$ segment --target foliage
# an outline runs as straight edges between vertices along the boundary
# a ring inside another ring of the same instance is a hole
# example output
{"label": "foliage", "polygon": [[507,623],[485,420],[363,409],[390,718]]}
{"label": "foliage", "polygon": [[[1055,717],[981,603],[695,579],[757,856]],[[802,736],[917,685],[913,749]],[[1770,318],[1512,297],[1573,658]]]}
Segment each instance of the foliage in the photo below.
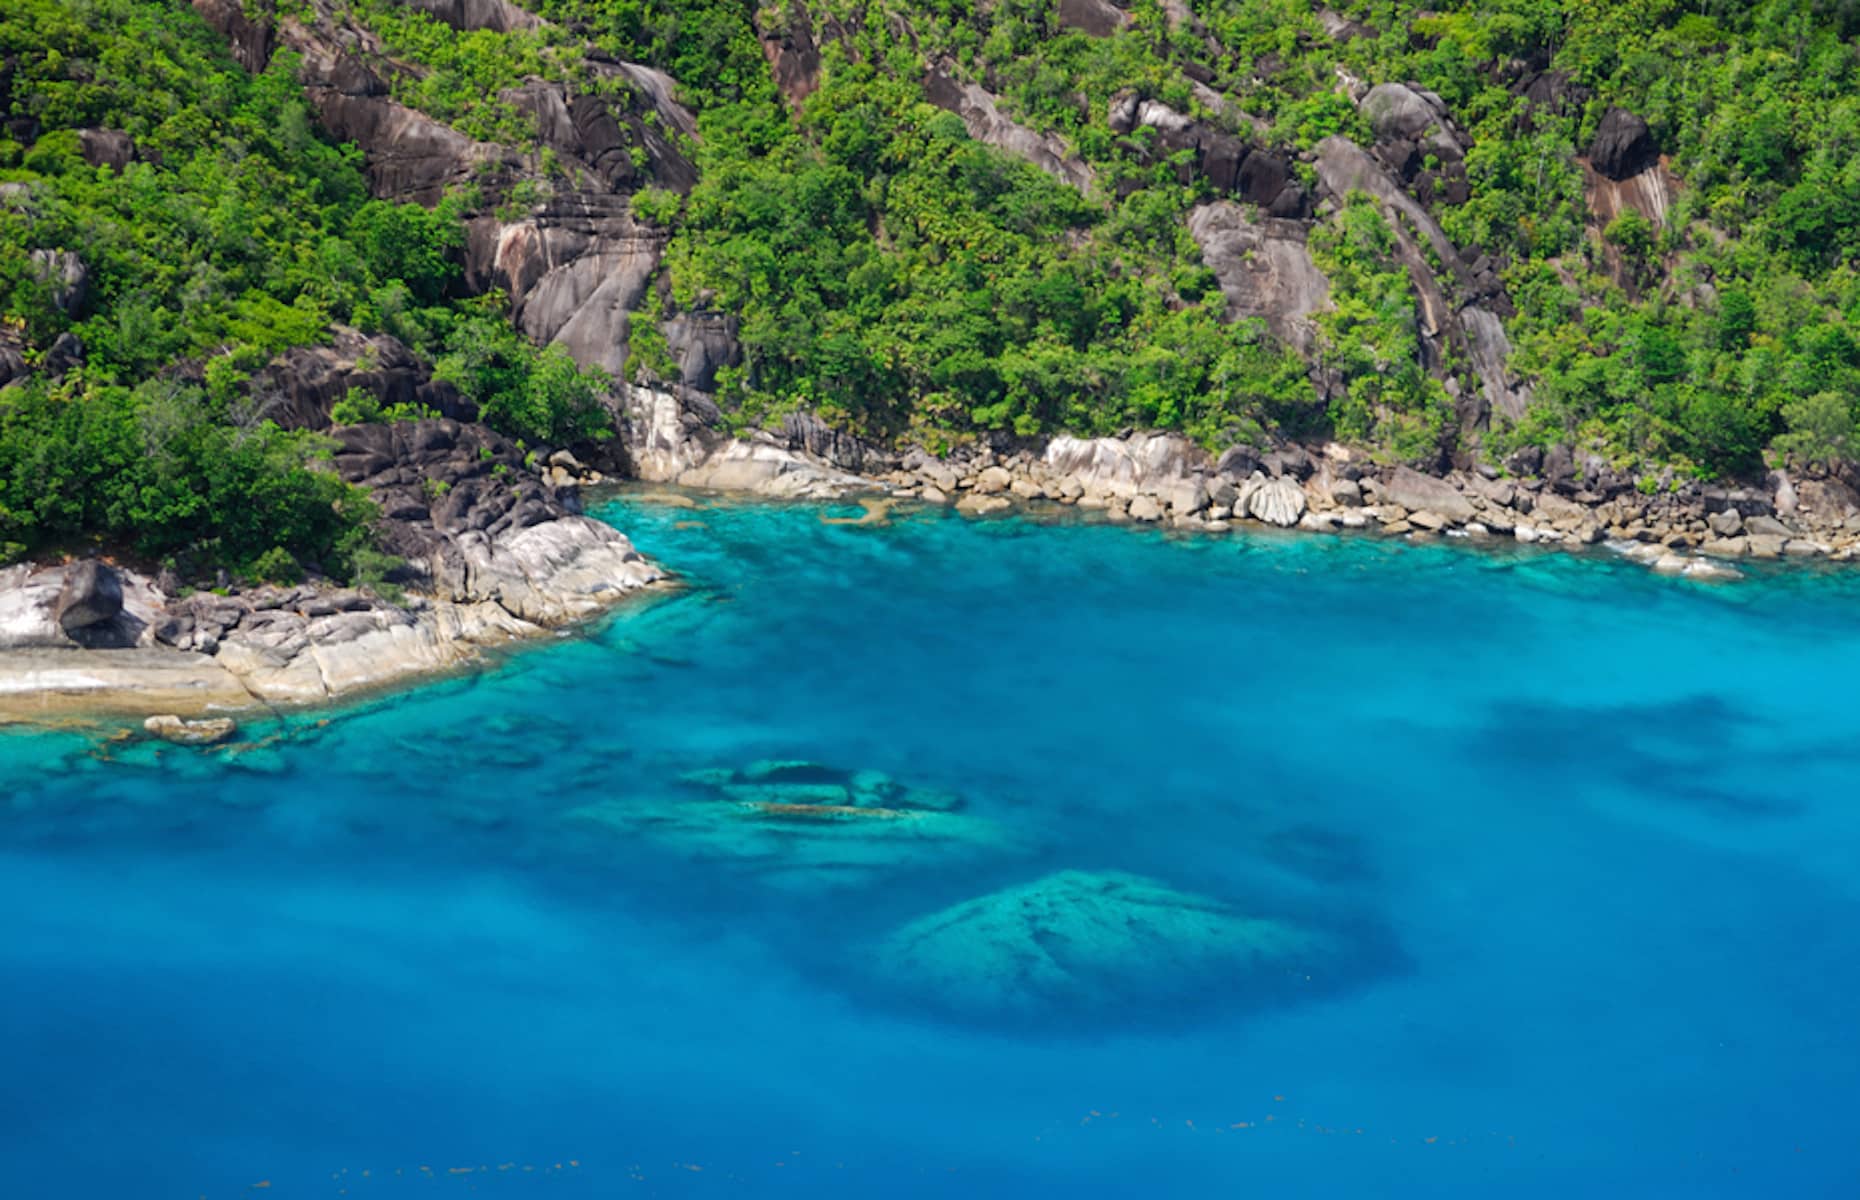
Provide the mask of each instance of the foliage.
{"label": "foliage", "polygon": [[195,387],[153,380],[133,388],[68,380],[56,386],[37,381],[0,392],[0,540],[26,548],[119,545],[152,561],[172,557],[199,570],[223,566],[255,577],[276,578],[284,554],[340,579],[348,575],[376,514],[365,494],[314,463],[326,444],[313,433],[284,431],[265,421],[243,428],[213,419],[205,396]]}
{"label": "foliage", "polygon": [[503,315],[505,304],[502,295],[493,292],[473,303],[454,325],[434,366],[434,378],[451,383],[478,405],[483,421],[518,439],[558,445],[611,438],[611,420],[602,401],[610,382],[600,371],[579,369],[565,349],[555,343],[540,350],[513,329]]}
{"label": "foliage", "polygon": [[340,401],[331,406],[330,423],[337,426],[374,423],[389,423],[436,418],[439,413],[422,405],[403,403],[383,405],[378,397],[364,389],[351,387]]}
{"label": "foliage", "polygon": [[[630,199],[634,217],[671,237],[662,284],[679,305],[737,317],[745,361],[722,374],[720,402],[743,425],[803,407],[868,435],[930,444],[1148,426],[1181,430],[1211,446],[1281,435],[1344,437],[1403,460],[1436,458],[1459,434],[1442,380],[1463,364],[1433,361],[1385,215],[1359,198],[1325,212],[1309,242],[1332,287],[1310,365],[1251,321],[1234,322],[1185,225],[1212,188],[1156,149],[1156,130],[1113,131],[1113,99],[1153,99],[1247,140],[1306,150],[1327,136],[1369,137],[1345,82],[1411,81],[1441,96],[1465,139],[1466,202],[1431,207],[1467,259],[1489,254],[1518,310],[1506,326],[1532,407],[1485,434],[1488,452],[1528,443],[1577,442],[1625,465],[1668,464],[1706,476],[1756,471],[1768,456],[1818,462],[1855,454],[1860,288],[1860,7],[1826,0],[1332,0],[1361,36],[1333,37],[1309,0],[1193,0],[1120,4],[1125,26],[1104,38],[1064,27],[1056,0],[809,0],[823,86],[797,108],[775,90],[761,37],[781,37],[800,9],[770,0],[522,0],[551,25],[462,32],[395,0],[336,0],[395,97],[469,134],[533,152],[538,172],[492,199],[515,218],[558,185],[518,93],[534,77],[619,99],[635,85],[586,58],[585,47],[670,72],[699,116],[699,184],[689,197],[649,187]],[[16,553],[88,537],[255,574],[309,569],[389,576],[365,544],[366,506],[314,465],[315,441],[256,420],[248,380],[278,351],[323,341],[338,321],[399,336],[508,434],[551,445],[608,435],[607,380],[513,332],[497,297],[467,302],[460,263],[469,195],[425,209],[368,200],[357,151],[318,134],[286,51],[249,77],[184,0],[14,0],[0,24],[0,334],[35,366],[62,332],[80,339],[86,362],[54,385],[41,379],[0,398],[0,541]],[[1658,220],[1630,210],[1603,225],[1589,208],[1582,155],[1612,106],[1644,116],[1679,186]],[[969,137],[961,120],[926,103],[923,79],[943,65],[996,91],[1008,116],[1063,144],[1099,181],[1084,193]],[[653,312],[633,317],[629,373],[648,382],[676,374]],[[120,172],[87,164],[80,130],[124,130],[137,154]],[[84,263],[88,297],[75,304],[46,264],[68,251]],[[402,418],[359,393],[335,406],[341,421]],[[1543,71],[1560,100],[1534,104],[1524,93]],[[1455,304],[1458,282],[1438,260],[1432,267]],[[1320,403],[1309,366],[1338,386]]]}

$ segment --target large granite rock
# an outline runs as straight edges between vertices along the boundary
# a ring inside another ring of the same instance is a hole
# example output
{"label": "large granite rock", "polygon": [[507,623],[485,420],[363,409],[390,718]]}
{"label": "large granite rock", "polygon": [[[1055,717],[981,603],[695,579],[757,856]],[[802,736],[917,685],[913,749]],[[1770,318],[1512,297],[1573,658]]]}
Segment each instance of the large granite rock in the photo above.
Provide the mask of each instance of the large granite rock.
{"label": "large granite rock", "polygon": [[1314,970],[1331,952],[1327,936],[1279,920],[1249,916],[1211,898],[1177,891],[1155,881],[1127,874],[1063,871],[1036,881],[963,902],[905,925],[879,943],[873,960],[881,981],[926,1006],[970,1019],[1009,1022],[1088,1020],[1095,1016],[1128,1018],[1133,1006],[1165,1008],[1187,1002],[1248,1006]]}
{"label": "large granite rock", "polygon": [[237,723],[229,718],[209,718],[185,719],[175,714],[159,714],[148,717],[144,722],[144,730],[150,735],[173,744],[192,746],[206,746],[229,740],[237,730]]}
{"label": "large granite rock", "polygon": [[1658,150],[1647,124],[1641,117],[1616,106],[1604,114],[1589,150],[1590,161],[1598,172],[1610,179],[1620,181],[1643,171],[1657,160]]}
{"label": "large granite rock", "polygon": [[721,491],[737,491],[782,498],[836,498],[879,489],[873,482],[812,459],[786,446],[762,440],[730,440],[700,462],[680,472],[675,481],[684,486]]}
{"label": "large granite rock", "polygon": [[1378,139],[1398,138],[1415,141],[1428,139],[1441,131],[1445,123],[1445,114],[1415,90],[1402,83],[1387,82],[1371,87],[1358,105]]}
{"label": "large granite rock", "polygon": [[1107,0],[1059,0],[1056,16],[1061,28],[1081,31],[1093,37],[1107,37],[1121,30],[1129,20],[1129,15]]}
{"label": "large granite rock", "polygon": [[1427,511],[1436,513],[1454,523],[1461,524],[1472,520],[1477,516],[1475,507],[1459,490],[1443,480],[1403,467],[1398,467],[1383,484],[1383,493],[1387,500],[1411,511]]}
{"label": "large granite rock", "polygon": [[[1347,138],[1336,136],[1324,138],[1317,147],[1316,168],[1325,189],[1339,199],[1359,190],[1376,200],[1391,215],[1398,256],[1408,270],[1416,301],[1419,329],[1434,354],[1445,360],[1449,349],[1469,359],[1479,384],[1478,392],[1459,404],[1462,431],[1470,432],[1482,426],[1492,410],[1518,420],[1529,404],[1528,390],[1511,382],[1506,365],[1511,349],[1498,313],[1510,311],[1511,302],[1489,267],[1479,271],[1477,262],[1469,264],[1426,207],[1409,194],[1385,166]],[[1458,304],[1456,295],[1478,294],[1479,304]],[[1445,275],[1437,278],[1433,262],[1445,264]]]}
{"label": "large granite rock", "polygon": [[1061,436],[1050,439],[1042,459],[1053,476],[1075,480],[1089,496],[1129,498],[1145,491],[1155,491],[1207,465],[1207,456],[1201,449],[1179,435],[1138,433],[1125,438],[1080,438]]}
{"label": "large granite rock", "polygon": [[777,87],[789,104],[797,109],[820,87],[822,64],[820,50],[815,41],[810,15],[802,0],[791,0],[782,9],[759,7],[755,14],[761,44]]}
{"label": "large granite rock", "polygon": [[247,393],[260,413],[287,428],[321,430],[329,427],[333,406],[355,388],[369,395],[385,407],[410,405],[434,411],[445,417],[469,422],[476,419],[478,410],[451,385],[433,379],[429,368],[400,341],[388,334],[367,335],[347,326],[335,326],[326,345],[291,348],[254,374]]}
{"label": "large granite rock", "polygon": [[1003,113],[995,97],[976,83],[958,80],[953,65],[946,62],[933,67],[925,82],[925,94],[931,103],[961,116],[971,137],[1024,159],[1081,192],[1090,192],[1096,177],[1091,168],[1072,154],[1061,139],[1053,135],[1043,135],[1017,123]]}
{"label": "large granite rock", "polygon": [[61,628],[68,634],[76,636],[83,631],[115,620],[123,612],[124,598],[121,578],[113,567],[96,560],[83,560],[68,569],[56,606],[56,618]]}
{"label": "large granite rock", "polygon": [[407,6],[419,9],[463,32],[486,30],[498,33],[537,29],[543,25],[541,19],[507,0],[404,0]]}
{"label": "large granite rock", "polygon": [[1295,526],[1306,511],[1307,503],[1303,489],[1291,479],[1281,477],[1268,480],[1261,480],[1242,489],[1247,514],[1267,524],[1287,528]]}
{"label": "large granite rock", "polygon": [[30,257],[34,274],[49,288],[52,301],[57,308],[68,315],[75,315],[83,306],[89,292],[89,271],[79,256],[70,250],[37,249],[31,252]]}
{"label": "large granite rock", "polygon": [[1204,263],[1213,271],[1227,300],[1229,319],[1261,318],[1276,337],[1304,351],[1314,346],[1316,333],[1313,315],[1329,303],[1328,280],[1312,261],[1301,222],[1267,219],[1255,222],[1238,203],[1220,201],[1198,206],[1189,216],[1189,230],[1201,249]]}

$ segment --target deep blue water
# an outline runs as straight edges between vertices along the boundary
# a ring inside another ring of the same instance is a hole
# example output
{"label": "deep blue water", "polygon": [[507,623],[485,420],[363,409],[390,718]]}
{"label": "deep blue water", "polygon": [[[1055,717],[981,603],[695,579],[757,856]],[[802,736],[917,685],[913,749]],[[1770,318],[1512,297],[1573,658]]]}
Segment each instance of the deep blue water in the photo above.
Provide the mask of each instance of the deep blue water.
{"label": "deep blue water", "polygon": [[[490,670],[335,714],[292,715],[245,754],[110,747],[78,734],[12,734],[0,748],[0,1196],[28,1198],[807,1196],[1852,1196],[1860,1193],[1860,710],[1860,582],[1798,571],[1713,590],[1603,560],[1300,536],[1186,540],[1119,528],[910,515],[887,529],[829,526],[809,507],[674,509],[620,503],[603,511],[691,586]],[[1213,978],[1166,1004],[1147,998],[1144,963],[1112,1003],[1000,1023],[953,1013],[880,976],[872,946],[891,929],[940,907],[1064,868],[1124,871],[1325,932],[1335,949],[1304,987]],[[830,867],[776,841],[733,845],[655,818],[691,801],[680,773],[768,758],[812,760],[957,792],[997,840]],[[592,805],[623,816],[620,830],[567,816]]]}

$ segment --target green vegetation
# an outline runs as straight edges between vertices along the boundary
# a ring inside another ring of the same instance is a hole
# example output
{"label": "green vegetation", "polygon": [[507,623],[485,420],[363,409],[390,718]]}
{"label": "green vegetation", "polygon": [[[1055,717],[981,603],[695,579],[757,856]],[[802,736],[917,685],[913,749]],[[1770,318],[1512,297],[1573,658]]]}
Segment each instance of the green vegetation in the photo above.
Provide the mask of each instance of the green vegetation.
{"label": "green vegetation", "polygon": [[[1308,0],[1184,0],[1187,6],[1132,0],[1123,29],[1100,39],[1061,27],[1055,0],[809,0],[822,83],[798,108],[777,92],[758,32],[788,29],[799,10],[764,0],[522,0],[550,24],[510,33],[462,32],[392,0],[333,0],[380,45],[366,56],[398,99],[477,137],[532,151],[528,175],[424,209],[369,200],[357,152],[318,133],[284,52],[256,77],[241,71],[184,0],[18,0],[0,19],[0,342],[36,368],[61,333],[76,335],[85,360],[53,384],[40,373],[0,396],[0,540],[10,555],[97,537],[147,554],[283,577],[292,567],[361,573],[369,508],[317,467],[315,435],[269,427],[246,382],[280,350],[326,341],[332,323],[395,334],[480,405],[488,422],[533,444],[605,437],[604,379],[512,332],[501,299],[463,296],[464,217],[484,211],[514,219],[566,181],[514,96],[538,77],[636,107],[623,74],[587,59],[586,49],[668,70],[700,117],[697,140],[674,139],[701,170],[691,195],[646,186],[630,199],[639,222],[671,233],[661,290],[675,306],[726,311],[740,319],[743,366],[722,374],[718,402],[742,426],[804,407],[869,436],[943,447],[971,438],[1165,427],[1215,446],[1282,436],[1341,436],[1396,459],[1432,460],[1462,436],[1444,380],[1466,365],[1435,360],[1389,217],[1361,197],[1324,210],[1309,239],[1332,288],[1309,363],[1250,322],[1233,323],[1185,221],[1214,191],[1152,128],[1115,133],[1108,114],[1125,97],[1154,100],[1251,144],[1280,147],[1307,188],[1313,171],[1295,157],[1331,134],[1372,140],[1342,81],[1408,81],[1440,95],[1466,137],[1464,202],[1429,206],[1466,258],[1491,255],[1517,311],[1506,325],[1533,402],[1522,420],[1478,432],[1482,454],[1565,441],[1629,467],[1736,475],[1782,458],[1821,464],[1860,453],[1860,270],[1860,9],[1844,0],[1333,0],[1349,33],[1329,32]],[[927,103],[923,81],[942,63],[996,91],[1006,115],[1062,143],[1096,179],[1084,192],[970,138],[961,120]],[[1613,106],[1644,116],[1676,182],[1668,202],[1596,218],[1584,153]],[[675,367],[649,312],[632,320],[632,376],[663,381]],[[136,150],[121,170],[87,164],[83,130],[123,130]],[[337,405],[338,422],[405,418],[358,394]],[[1464,301],[1462,285],[1430,249],[1426,257],[1448,297]],[[1461,170],[1432,144],[1420,148],[1429,174]],[[83,263],[83,296],[64,286],[65,254]]]}
{"label": "green vegetation", "polygon": [[13,388],[0,395],[0,542],[10,557],[42,548],[81,548],[100,542],[198,571],[217,566],[260,577],[277,579],[281,552],[334,577],[349,578],[358,551],[365,548],[375,509],[365,495],[327,471],[306,469],[322,441],[311,433],[282,431],[268,421],[243,426],[225,421],[200,389],[152,379],[134,388],[84,381]]}
{"label": "green vegetation", "polygon": [[[0,557],[100,543],[203,572],[219,566],[260,578],[290,576],[275,550],[333,576],[350,578],[379,557],[368,548],[373,506],[316,464],[325,444],[316,434],[276,429],[243,385],[276,352],[326,341],[333,322],[393,332],[423,353],[459,358],[458,345],[513,341],[507,322],[456,302],[463,231],[459,198],[430,210],[369,200],[357,151],[318,134],[295,79],[294,56],[280,52],[263,74],[248,76],[184,0],[19,0],[0,13],[0,117],[12,118],[0,133],[0,351],[13,344],[33,367],[60,333],[76,336],[85,360],[54,384],[39,373],[0,393]],[[535,436],[599,433],[585,419],[586,397],[601,383],[526,345],[508,351],[494,391],[471,391],[505,432]],[[134,159],[120,170],[85,162],[79,130],[120,130],[134,140]],[[88,276],[81,305],[63,297],[42,257],[70,253]],[[338,404],[337,421],[405,418],[413,413],[381,413],[370,396]]]}
{"label": "green vegetation", "polygon": [[[1330,133],[1370,139],[1335,70],[1368,82],[1409,79],[1441,95],[1468,136],[1468,202],[1434,209],[1458,246],[1499,255],[1517,307],[1514,365],[1537,397],[1525,421],[1486,436],[1491,454],[1531,441],[1582,443],[1628,465],[1673,464],[1706,475],[1755,470],[1765,452],[1827,458],[1853,415],[1845,330],[1857,302],[1851,259],[1860,248],[1860,69],[1848,41],[1860,26],[1852,6],[1777,0],[1754,4],[1570,0],[1334,3],[1361,35],[1335,40],[1306,0],[1195,0],[1190,6],[1220,51],[1153,2],[1132,3],[1126,29],[1103,39],[1060,27],[1052,0],[813,1],[815,29],[837,19],[847,41],[821,35],[826,85],[790,120],[759,62],[752,3],[542,0],[532,7],[593,37],[605,50],[673,70],[701,112],[703,181],[680,215],[664,197],[640,201],[641,218],[679,226],[670,268],[681,301],[704,295],[743,316],[748,368],[726,382],[726,404],[745,422],[803,405],[873,435],[912,434],[934,444],[984,431],[1104,430],[1135,423],[1180,428],[1210,443],[1321,428],[1417,459],[1458,435],[1438,379],[1421,369],[1414,297],[1355,205],[1315,231],[1315,254],[1334,276],[1336,308],[1322,320],[1321,360],[1342,370],[1345,393],[1322,411],[1309,382],[1254,330],[1219,326],[1210,282],[1180,224],[1208,190],[1154,159],[1148,130],[1120,138],[1106,124],[1112,97],[1131,91],[1248,137],[1247,112],[1270,128],[1265,140],[1307,150]],[[924,106],[917,82],[944,56],[993,86],[1017,120],[1058,135],[1097,172],[1101,190],[1087,198],[965,139],[957,122]],[[1661,222],[1630,211],[1599,230],[1587,212],[1581,156],[1611,105],[1645,116],[1681,183]],[[1557,70],[1566,104],[1533,107],[1520,93],[1527,71]],[[762,27],[781,29],[789,14],[763,4]]]}
{"label": "green vegetation", "polygon": [[[1860,30],[1860,8],[1833,0],[1459,0],[1423,5],[1382,0],[1331,4],[1373,32],[1339,44],[1323,31],[1306,0],[1195,0],[1192,6],[1230,54],[1216,83],[1251,111],[1277,119],[1335,87],[1334,63],[1365,81],[1412,80],[1441,95],[1469,136],[1469,202],[1435,210],[1455,243],[1509,256],[1506,281],[1522,313],[1512,325],[1513,367],[1535,383],[1536,406],[1519,427],[1500,431],[1496,445],[1567,440],[1600,449],[1623,464],[1675,463],[1707,475],[1755,470],[1764,451],[1826,458],[1853,420],[1855,358],[1849,329],[1860,299],[1853,268],[1860,241],[1860,67],[1851,41]],[[1580,162],[1606,110],[1619,105],[1645,118],[1680,184],[1672,208],[1657,225],[1634,212],[1591,233]],[[1564,112],[1530,104],[1521,93],[1519,66],[1567,73]]]}
{"label": "green vegetation", "polygon": [[612,435],[610,420],[600,399],[609,382],[599,370],[582,371],[559,344],[539,349],[518,334],[502,315],[506,306],[502,296],[495,292],[467,305],[445,339],[443,355],[434,363],[434,377],[453,384],[478,405],[482,420],[518,439],[559,444],[606,439]]}
{"label": "green vegetation", "polygon": [[1319,228],[1311,240],[1314,260],[1331,281],[1331,308],[1319,317],[1331,364],[1340,372],[1344,391],[1329,407],[1336,434],[1350,442],[1390,447],[1402,459],[1428,459],[1439,444],[1453,416],[1452,406],[1440,382],[1422,369],[1419,332],[1407,273],[1393,258],[1395,235],[1374,204],[1361,196],[1349,198],[1336,223]]}

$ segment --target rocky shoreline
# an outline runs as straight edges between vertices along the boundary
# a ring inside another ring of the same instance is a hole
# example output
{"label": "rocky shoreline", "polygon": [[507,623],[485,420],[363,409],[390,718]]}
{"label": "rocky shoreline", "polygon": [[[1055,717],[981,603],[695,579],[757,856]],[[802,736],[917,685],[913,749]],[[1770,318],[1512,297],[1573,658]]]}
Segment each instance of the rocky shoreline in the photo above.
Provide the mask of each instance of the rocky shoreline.
{"label": "rocky shoreline", "polygon": [[1430,475],[1402,466],[1386,466],[1335,443],[1309,449],[1290,445],[1267,453],[1237,447],[1216,458],[1174,434],[1134,434],[1121,438],[1055,438],[1042,452],[972,453],[940,460],[916,451],[874,478],[896,496],[949,504],[967,516],[1010,511],[1018,502],[1045,501],[1100,510],[1111,520],[1217,534],[1247,524],[1321,532],[1349,529],[1402,537],[1452,536],[1568,548],[1605,546],[1662,573],[1718,582],[1739,579],[1739,560],[1845,560],[1860,558],[1860,493],[1838,477],[1797,480],[1777,471],[1762,489],[1710,487],[1687,481],[1650,488],[1594,459],[1578,464],[1565,452],[1514,455],[1504,469],[1489,467]]}
{"label": "rocky shoreline", "polygon": [[[183,590],[175,579],[89,559],[67,564],[23,564],[0,571],[0,721],[39,723],[87,717],[177,717],[185,721],[335,701],[456,669],[490,648],[537,637],[593,616],[665,578],[618,530],[580,514],[578,494],[560,460],[537,468],[515,445],[482,427],[444,419],[337,429],[334,468],[347,480],[368,486],[382,509],[381,541],[402,560],[384,594],[316,584]],[[149,732],[186,741],[201,740],[202,729],[157,722]]]}
{"label": "rocky shoreline", "polygon": [[[478,424],[437,419],[335,429],[334,470],[370,490],[383,510],[382,544],[401,559],[395,598],[321,583],[186,592],[173,579],[94,561],[0,569],[0,723],[150,717],[149,734],[185,742],[212,741],[233,731],[217,718],[334,701],[455,670],[494,648],[577,623],[666,578],[618,530],[580,514],[579,483],[602,478],[562,451],[537,457]],[[803,416],[743,439],[719,438],[668,396],[635,396],[625,461],[631,478],[760,499],[868,499],[943,505],[977,519],[1044,502],[1096,511],[1112,521],[1218,535],[1247,525],[1611,550],[1661,573],[1710,583],[1739,580],[1741,560],[1850,560],[1860,557],[1860,493],[1837,476],[1799,480],[1777,471],[1762,488],[1721,489],[1688,482],[1648,485],[1562,451],[1517,454],[1503,466],[1430,474],[1374,462],[1346,446],[1235,448],[1215,457],[1175,434],[1133,433],[1117,438],[1054,438],[1040,450],[966,447],[945,457],[878,450]],[[854,523],[883,523],[882,510]]]}
{"label": "rocky shoreline", "polygon": [[1313,531],[1359,530],[1390,536],[1447,536],[1569,548],[1604,546],[1662,573],[1714,581],[1737,580],[1740,560],[1848,561],[1860,557],[1860,483],[1834,473],[1805,478],[1774,470],[1761,484],[1725,488],[1665,475],[1632,477],[1593,455],[1579,457],[1564,448],[1524,450],[1503,462],[1433,474],[1375,461],[1359,450],[1333,443],[1315,446],[1235,447],[1216,457],[1178,434],[1144,432],[1091,439],[1061,436],[1035,447],[962,447],[941,458],[917,448],[901,454],[864,443],[805,414],[791,415],[781,427],[734,440],[720,438],[669,394],[636,389],[630,408],[634,474],[640,479],[720,492],[746,492],[770,498],[832,499],[868,492],[950,506],[972,518],[1005,512],[1027,502],[1048,502],[1099,510],[1110,520],[1216,534],[1248,524]]}

